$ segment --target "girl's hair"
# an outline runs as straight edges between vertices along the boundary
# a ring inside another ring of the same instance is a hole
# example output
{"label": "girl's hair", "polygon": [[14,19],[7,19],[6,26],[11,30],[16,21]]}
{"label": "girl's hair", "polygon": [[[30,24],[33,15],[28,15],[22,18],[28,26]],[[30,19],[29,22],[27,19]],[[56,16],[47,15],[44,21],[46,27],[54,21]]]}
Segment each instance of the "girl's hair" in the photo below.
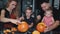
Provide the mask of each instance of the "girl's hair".
{"label": "girl's hair", "polygon": [[15,1],[17,4],[17,1],[15,0],[8,0],[6,8],[7,7],[9,7],[9,4],[13,1]]}
{"label": "girl's hair", "polygon": [[15,1],[17,4],[15,8],[13,9],[12,13],[16,16],[18,17],[19,12],[18,11],[18,4],[17,0],[8,0],[6,8],[7,7],[8,8],[10,3],[13,1]]}

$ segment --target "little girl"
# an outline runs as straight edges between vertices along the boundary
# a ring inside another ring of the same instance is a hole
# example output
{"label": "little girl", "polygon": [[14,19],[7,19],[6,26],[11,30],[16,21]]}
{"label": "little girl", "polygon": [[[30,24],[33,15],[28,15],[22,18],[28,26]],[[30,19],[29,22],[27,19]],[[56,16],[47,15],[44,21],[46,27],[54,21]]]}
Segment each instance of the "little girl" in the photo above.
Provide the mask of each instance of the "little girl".
{"label": "little girl", "polygon": [[44,14],[45,15],[42,20],[42,22],[46,24],[47,27],[51,26],[54,22],[54,17],[53,19],[52,11],[51,10],[47,10]]}

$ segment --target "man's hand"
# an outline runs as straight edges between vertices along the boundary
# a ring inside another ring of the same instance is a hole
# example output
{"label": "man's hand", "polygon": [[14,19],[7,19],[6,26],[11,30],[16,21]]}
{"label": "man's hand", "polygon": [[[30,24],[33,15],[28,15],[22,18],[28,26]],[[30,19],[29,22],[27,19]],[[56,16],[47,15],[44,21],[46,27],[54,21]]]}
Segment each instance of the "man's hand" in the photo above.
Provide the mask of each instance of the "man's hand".
{"label": "man's hand", "polygon": [[55,23],[54,23],[46,29],[45,30],[44,32],[46,32],[50,31],[54,29],[58,26],[59,26],[59,21],[55,21]]}
{"label": "man's hand", "polygon": [[48,32],[49,31],[48,26],[46,29],[45,27],[44,33]]}

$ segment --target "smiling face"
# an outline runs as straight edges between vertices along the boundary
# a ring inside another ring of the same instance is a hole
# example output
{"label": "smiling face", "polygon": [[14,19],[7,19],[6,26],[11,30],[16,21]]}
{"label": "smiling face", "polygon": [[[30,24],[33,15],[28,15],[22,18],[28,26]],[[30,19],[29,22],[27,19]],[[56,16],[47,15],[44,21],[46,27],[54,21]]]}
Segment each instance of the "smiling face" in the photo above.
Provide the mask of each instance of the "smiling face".
{"label": "smiling face", "polygon": [[45,3],[41,4],[42,11],[43,10],[45,11],[50,8],[50,4],[48,3]]}
{"label": "smiling face", "polygon": [[8,7],[11,9],[14,9],[16,7],[17,3],[16,1],[11,1]]}

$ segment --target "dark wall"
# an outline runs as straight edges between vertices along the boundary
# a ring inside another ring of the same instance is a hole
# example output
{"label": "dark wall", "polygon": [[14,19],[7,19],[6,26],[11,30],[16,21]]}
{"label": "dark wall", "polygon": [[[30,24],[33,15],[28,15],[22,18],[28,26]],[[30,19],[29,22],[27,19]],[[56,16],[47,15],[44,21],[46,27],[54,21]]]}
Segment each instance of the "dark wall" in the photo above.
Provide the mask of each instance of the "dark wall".
{"label": "dark wall", "polygon": [[[40,4],[44,1],[48,1],[49,2],[50,0],[36,0],[35,1],[33,4],[33,0],[17,0],[19,3],[19,8],[20,16],[26,8],[28,6],[32,7],[33,9],[31,10],[34,10],[34,13],[37,14],[36,11],[36,9],[41,9],[40,6]],[[0,8],[4,8],[5,7],[7,2],[9,1],[7,0],[0,0]],[[54,6],[54,0],[51,0],[52,1],[50,3],[52,3],[53,8]],[[55,3],[57,3],[56,1]],[[34,6],[35,6],[35,7],[34,8]],[[58,6],[57,5],[57,7],[58,7]]]}

